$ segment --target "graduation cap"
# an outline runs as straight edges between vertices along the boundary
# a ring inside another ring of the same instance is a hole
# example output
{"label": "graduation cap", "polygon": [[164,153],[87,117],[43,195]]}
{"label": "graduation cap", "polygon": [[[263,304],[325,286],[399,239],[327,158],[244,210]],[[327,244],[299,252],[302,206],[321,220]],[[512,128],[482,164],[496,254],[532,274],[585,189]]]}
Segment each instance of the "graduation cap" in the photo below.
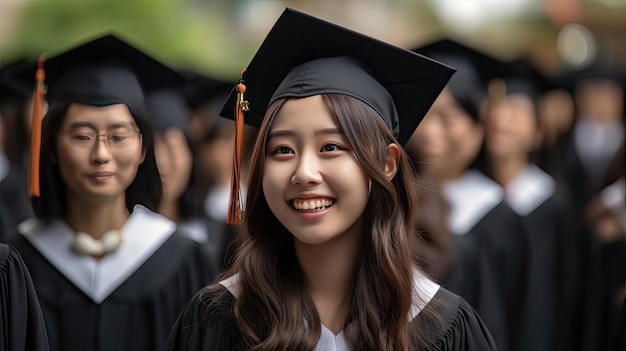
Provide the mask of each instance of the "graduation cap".
{"label": "graduation cap", "polygon": [[458,70],[450,80],[447,86],[450,91],[460,105],[473,119],[477,120],[479,116],[479,108],[480,104],[487,95],[486,86],[483,78],[480,73],[487,71],[487,67],[492,66],[498,67],[499,61],[488,55],[454,40],[449,38],[445,38],[414,49],[413,51],[424,55],[445,63]]}
{"label": "graduation cap", "polygon": [[[281,97],[305,97],[325,93],[342,93],[358,98],[376,110],[396,135],[401,143],[405,143],[411,135],[455,70],[431,59],[303,13],[287,8],[276,22],[243,74],[243,80],[246,86],[246,99],[249,103],[249,110],[246,114],[246,123],[258,127],[261,123],[265,112],[270,103]],[[221,114],[232,119],[236,92],[232,92]]]}
{"label": "graduation cap", "polygon": [[587,66],[567,69],[561,72],[554,77],[554,82],[564,89],[570,92],[574,96],[578,83],[591,80],[604,80],[613,81],[619,83],[622,87],[626,87],[626,73],[615,68],[603,62],[596,60]]}
{"label": "graduation cap", "polygon": [[184,78],[175,71],[114,35],[108,34],[82,44],[48,59],[42,55],[37,63],[29,62],[15,69],[9,73],[13,78],[35,87],[34,92],[33,122],[31,132],[31,142],[29,176],[29,194],[34,197],[39,197],[39,159],[41,136],[41,105],[44,93],[49,104],[64,103],[79,103],[94,106],[106,106],[116,104],[125,104],[136,118],[141,118],[145,112],[144,92],[181,85],[184,83]]}
{"label": "graduation cap", "polygon": [[450,81],[449,86],[455,96],[467,97],[468,94],[482,96],[486,93],[491,97],[495,97],[521,93],[525,94],[534,99],[537,98],[540,73],[532,68],[529,63],[516,60],[509,62],[505,62],[478,50],[451,39],[446,38],[415,49],[415,51],[454,66],[458,71]]}
{"label": "graduation cap", "polygon": [[558,89],[559,85],[549,76],[538,69],[538,67],[526,58],[518,58],[508,62],[511,67],[532,84],[538,95],[540,95],[554,89]]}
{"label": "graduation cap", "polygon": [[22,64],[26,60],[19,60],[7,66],[0,68],[0,105],[8,101],[16,99],[23,99],[30,93],[26,90],[21,86],[11,79],[9,72]]}
{"label": "graduation cap", "polygon": [[[300,98],[327,93],[336,93],[351,96],[360,100],[375,110],[382,118],[401,144],[406,143],[419,123],[455,71],[451,68],[434,60],[297,11],[287,8],[278,19],[243,74],[241,82],[231,93],[221,113],[225,117],[233,118],[233,111],[249,110],[245,113],[245,123],[258,127],[261,123],[268,106],[274,101],[281,98]],[[241,131],[244,125],[240,117],[236,130]],[[235,147],[235,158],[240,155]],[[236,139],[242,140],[240,133]],[[241,94],[245,91],[245,100]]]}
{"label": "graduation cap", "polygon": [[[132,111],[144,108],[144,92],[148,92],[174,86],[183,86],[184,78],[177,72],[126,42],[113,34],[107,34],[84,43],[45,60],[42,67],[45,72],[45,84],[47,88],[46,98],[50,103],[61,102],[73,102],[96,106],[104,106],[120,103],[126,104]],[[18,79],[32,87],[35,82],[37,65],[31,61],[28,65],[12,74]]]}
{"label": "graduation cap", "polygon": [[189,70],[181,70],[180,72],[187,80],[185,87],[185,95],[189,108],[193,110],[208,102],[218,98],[224,99],[231,90],[236,79],[231,81],[227,81]]}
{"label": "graduation cap", "polygon": [[179,129],[187,133],[187,127],[190,110],[187,104],[184,93],[181,89],[161,89],[147,94],[145,99],[149,117],[151,123],[156,132],[163,133],[171,128]]}

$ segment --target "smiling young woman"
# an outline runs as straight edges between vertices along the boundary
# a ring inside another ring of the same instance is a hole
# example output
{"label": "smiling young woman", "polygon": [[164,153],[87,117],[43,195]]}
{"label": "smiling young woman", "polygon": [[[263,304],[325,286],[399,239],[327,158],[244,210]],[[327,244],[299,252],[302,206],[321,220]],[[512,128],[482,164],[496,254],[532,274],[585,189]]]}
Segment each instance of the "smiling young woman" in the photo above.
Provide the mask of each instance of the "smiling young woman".
{"label": "smiling young woman", "polygon": [[[448,66],[287,8],[275,25],[240,80],[237,108],[246,106],[245,122],[260,128],[252,153],[241,241],[233,266],[221,276],[219,284],[208,286],[186,305],[169,337],[167,350],[489,350],[495,348],[490,335],[473,309],[463,300],[427,278],[413,261],[412,250],[416,230],[414,220],[417,200],[414,171],[402,147],[453,72]],[[233,109],[234,93],[221,114],[226,117]]]}

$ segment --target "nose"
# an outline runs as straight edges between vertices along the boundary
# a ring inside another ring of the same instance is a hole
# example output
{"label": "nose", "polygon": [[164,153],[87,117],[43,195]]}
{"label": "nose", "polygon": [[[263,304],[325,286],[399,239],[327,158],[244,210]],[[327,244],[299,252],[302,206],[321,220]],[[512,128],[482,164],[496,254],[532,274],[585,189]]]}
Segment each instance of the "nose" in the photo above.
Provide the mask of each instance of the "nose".
{"label": "nose", "polygon": [[92,162],[98,164],[106,163],[111,159],[111,154],[107,140],[106,135],[99,135],[96,139],[92,149],[91,158]]}
{"label": "nose", "polygon": [[299,159],[295,170],[291,180],[293,185],[300,185],[304,186],[309,185],[315,185],[321,183],[322,179],[322,176],[320,172],[320,166],[319,161],[317,155],[312,155],[311,153],[307,153],[302,155]]}

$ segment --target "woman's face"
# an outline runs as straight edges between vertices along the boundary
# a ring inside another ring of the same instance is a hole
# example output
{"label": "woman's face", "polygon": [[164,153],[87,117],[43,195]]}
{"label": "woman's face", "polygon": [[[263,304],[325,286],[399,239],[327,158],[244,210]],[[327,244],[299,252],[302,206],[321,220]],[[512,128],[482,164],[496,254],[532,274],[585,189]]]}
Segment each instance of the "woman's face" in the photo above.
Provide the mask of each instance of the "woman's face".
{"label": "woman's face", "polygon": [[483,119],[485,127],[485,150],[489,156],[500,158],[526,158],[531,151],[536,148],[537,134],[537,124],[535,110],[533,102],[528,96],[520,94],[515,94],[490,102],[490,105]]}
{"label": "woman's face", "polygon": [[68,201],[76,200],[90,202],[101,200],[105,201],[116,200],[125,196],[125,191],[135,178],[139,165],[143,162],[145,154],[142,150],[142,139],[138,128],[128,108],[122,104],[99,107],[84,105],[75,103],[69,107],[57,138],[57,152],[56,161],[59,166],[61,177],[66,187]]}
{"label": "woman's face", "polygon": [[460,175],[476,157],[482,141],[482,129],[458,104],[448,89],[444,89],[432,106],[406,145],[407,152],[418,160],[420,168],[440,181],[447,180]]}
{"label": "woman's face", "polygon": [[272,212],[297,240],[305,244],[322,244],[347,235],[359,235],[361,231],[361,218],[368,200],[370,181],[347,141],[338,128],[321,97],[317,96],[287,100],[275,117],[274,123],[268,133],[262,184],[265,197]]}
{"label": "woman's face", "polygon": [[172,128],[161,134],[157,134],[155,138],[155,154],[156,160],[163,186],[163,194],[162,201],[177,201],[183,194],[190,180],[193,158],[192,153],[188,145],[184,132],[179,129]]}

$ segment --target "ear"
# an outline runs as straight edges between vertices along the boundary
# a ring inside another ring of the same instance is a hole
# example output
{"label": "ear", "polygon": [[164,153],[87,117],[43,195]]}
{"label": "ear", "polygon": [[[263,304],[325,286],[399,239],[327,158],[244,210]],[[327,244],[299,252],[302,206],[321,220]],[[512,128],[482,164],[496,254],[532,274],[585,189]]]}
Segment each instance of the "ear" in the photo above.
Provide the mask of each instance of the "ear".
{"label": "ear", "polygon": [[394,143],[390,143],[387,148],[387,153],[384,162],[384,171],[386,175],[389,180],[393,179],[393,178],[397,172],[401,153],[398,145]]}
{"label": "ear", "polygon": [[145,148],[142,148],[142,152],[141,157],[139,164],[142,164],[143,163],[145,159],[146,153],[147,152]]}

